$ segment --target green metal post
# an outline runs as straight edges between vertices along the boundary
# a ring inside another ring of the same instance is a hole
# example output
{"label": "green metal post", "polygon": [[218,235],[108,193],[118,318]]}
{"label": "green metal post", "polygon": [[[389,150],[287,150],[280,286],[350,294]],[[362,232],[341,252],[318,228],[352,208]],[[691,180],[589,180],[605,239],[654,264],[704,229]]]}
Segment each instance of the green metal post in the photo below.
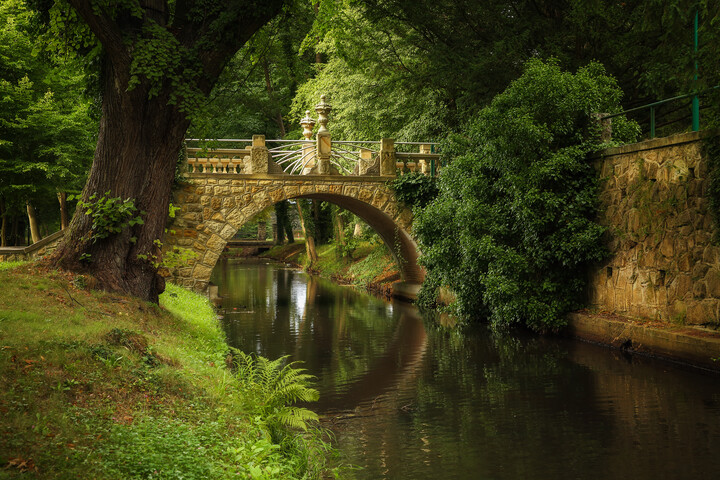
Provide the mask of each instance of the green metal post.
{"label": "green metal post", "polygon": [[[435,160],[433,157],[431,160],[431,176],[434,177],[436,176],[436,169]],[[431,153],[435,153],[435,145],[431,145]]]}
{"label": "green metal post", "polygon": [[655,128],[656,127],[655,120],[655,107],[650,107],[650,139],[655,138],[656,133]]}
{"label": "green metal post", "polygon": [[[697,59],[698,51],[698,34],[699,14],[699,10],[696,8],[694,23],[694,46],[695,64],[694,87],[697,92],[698,70],[698,63]],[[692,131],[699,131],[700,127],[699,112],[699,97],[696,93],[692,98]]]}

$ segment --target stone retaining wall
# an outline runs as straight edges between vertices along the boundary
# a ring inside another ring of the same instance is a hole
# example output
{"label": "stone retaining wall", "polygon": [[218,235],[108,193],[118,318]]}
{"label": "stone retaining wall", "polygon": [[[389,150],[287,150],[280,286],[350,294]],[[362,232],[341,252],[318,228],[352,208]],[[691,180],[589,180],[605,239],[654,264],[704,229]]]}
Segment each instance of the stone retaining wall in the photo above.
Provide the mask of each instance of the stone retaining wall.
{"label": "stone retaining wall", "polygon": [[31,245],[23,247],[4,247],[0,248],[0,261],[24,261],[37,259],[49,255],[54,252],[62,239],[63,231],[59,231],[52,234]]}
{"label": "stone retaining wall", "polygon": [[595,309],[630,315],[686,324],[717,324],[720,319],[720,248],[714,241],[717,231],[706,195],[709,187],[708,160],[704,155],[703,140],[713,136],[718,132],[706,132],[676,135],[603,151],[594,160],[602,181],[600,199],[601,223],[609,228],[606,237],[611,256],[607,262],[592,271],[589,288],[589,302]]}

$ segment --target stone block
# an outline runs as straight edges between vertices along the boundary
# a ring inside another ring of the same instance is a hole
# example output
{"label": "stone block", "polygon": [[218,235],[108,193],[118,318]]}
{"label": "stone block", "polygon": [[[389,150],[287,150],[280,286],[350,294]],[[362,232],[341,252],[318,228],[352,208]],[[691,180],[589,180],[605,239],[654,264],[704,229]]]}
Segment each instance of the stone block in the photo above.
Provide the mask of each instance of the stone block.
{"label": "stone block", "polygon": [[210,238],[207,242],[207,247],[217,252],[221,252],[227,242],[217,234],[212,234]]}
{"label": "stone block", "polygon": [[663,240],[660,245],[660,253],[666,257],[671,257],[675,254],[674,243],[674,238],[670,234],[666,234],[665,238]]}
{"label": "stone block", "polygon": [[707,287],[704,281],[700,280],[694,282],[693,287],[693,297],[696,299],[704,299],[707,295]]}
{"label": "stone block", "polygon": [[208,266],[197,262],[193,270],[193,278],[196,280],[209,280],[212,272],[213,267]]}
{"label": "stone block", "polygon": [[203,259],[203,263],[207,265],[215,265],[220,255],[212,251],[207,251],[204,256]]}
{"label": "stone block", "polygon": [[222,206],[222,201],[223,199],[219,197],[213,197],[211,201],[210,206],[213,210],[219,210]]}
{"label": "stone block", "polygon": [[704,283],[706,287],[707,294],[709,297],[720,298],[720,269],[716,268],[709,269],[704,278]]}
{"label": "stone block", "polygon": [[689,305],[688,306],[686,316],[686,323],[692,325],[698,325],[717,322],[717,312],[718,300],[714,299],[706,299]]}
{"label": "stone block", "polygon": [[233,226],[229,225],[225,225],[221,231],[220,236],[225,239],[228,240],[234,236],[237,231]]}

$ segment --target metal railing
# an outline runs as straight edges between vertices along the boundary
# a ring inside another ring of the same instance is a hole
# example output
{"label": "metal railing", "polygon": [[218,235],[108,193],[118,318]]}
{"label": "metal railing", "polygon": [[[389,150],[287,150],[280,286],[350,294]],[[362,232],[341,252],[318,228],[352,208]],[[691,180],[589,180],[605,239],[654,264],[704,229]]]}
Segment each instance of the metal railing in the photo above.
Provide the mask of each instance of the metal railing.
{"label": "metal railing", "polygon": [[[191,173],[247,173],[247,161],[251,154],[252,139],[220,139],[206,140],[190,138],[186,140],[187,162]],[[351,140],[330,140],[330,149],[329,162],[342,175],[372,174],[366,172],[378,170],[376,174],[382,174],[378,169],[382,150],[382,141]],[[317,145],[315,140],[304,139],[296,140],[277,139],[267,140],[260,140],[274,163],[281,167],[285,174],[305,174],[310,172],[317,163],[318,159]],[[391,151],[395,159],[395,168],[401,172],[418,171],[435,176],[440,168],[440,155],[436,152],[438,144],[434,142],[395,142],[389,140]]]}
{"label": "metal railing", "polygon": [[720,87],[719,85],[714,87],[700,92],[695,92],[683,95],[676,96],[648,104],[622,111],[617,113],[599,116],[599,120],[604,121],[619,116],[642,111],[649,110],[649,134],[650,138],[656,138],[656,110],[660,106],[681,100],[691,98],[691,127],[692,131],[699,131],[700,127],[700,118],[699,97],[712,91]]}

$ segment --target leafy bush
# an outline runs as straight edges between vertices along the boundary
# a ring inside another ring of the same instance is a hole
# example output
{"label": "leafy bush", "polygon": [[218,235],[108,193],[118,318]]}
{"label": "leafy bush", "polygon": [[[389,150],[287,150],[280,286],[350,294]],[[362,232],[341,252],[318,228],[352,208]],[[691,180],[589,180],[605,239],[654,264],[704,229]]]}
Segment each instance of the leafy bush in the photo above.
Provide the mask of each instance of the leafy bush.
{"label": "leafy bush", "polygon": [[[456,295],[455,312],[466,318],[488,317],[494,325],[523,323],[536,330],[555,329],[564,325],[566,312],[582,305],[585,282],[584,271],[589,262],[600,260],[606,254],[600,239],[605,229],[594,221],[596,216],[597,174],[585,157],[600,146],[600,127],[592,119],[592,112],[619,112],[620,89],[599,64],[592,64],[573,74],[561,71],[556,62],[530,60],[523,75],[514,82],[470,123],[463,134],[450,138],[443,150],[453,161],[443,171],[438,183],[440,196],[419,213],[414,226],[423,255],[420,262],[428,268],[428,276],[419,301],[426,306],[434,301],[438,286],[449,287]],[[615,117],[612,134],[619,140],[633,140],[638,132],[637,124]]]}
{"label": "leafy bush", "polygon": [[439,191],[437,185],[436,178],[417,172],[410,172],[399,176],[390,182],[391,186],[396,193],[398,200],[411,207],[424,207],[432,201],[438,195]]}

